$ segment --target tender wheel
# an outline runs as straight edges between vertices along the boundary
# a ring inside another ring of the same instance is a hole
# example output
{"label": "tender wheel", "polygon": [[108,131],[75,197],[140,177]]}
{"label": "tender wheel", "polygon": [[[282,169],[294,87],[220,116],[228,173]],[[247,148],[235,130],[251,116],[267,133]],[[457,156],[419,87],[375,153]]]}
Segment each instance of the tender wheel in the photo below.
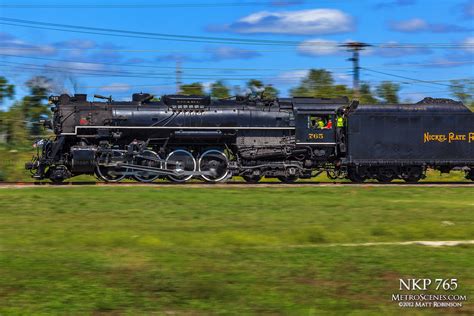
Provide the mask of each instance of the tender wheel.
{"label": "tender wheel", "polygon": [[404,181],[408,183],[416,183],[423,178],[423,170],[419,167],[406,167],[404,171],[405,174]]}
{"label": "tender wheel", "polygon": [[252,183],[253,184],[258,183],[261,179],[262,178],[261,176],[253,175],[245,175],[243,176],[242,176],[244,180],[248,183]]}
{"label": "tender wheel", "polygon": [[181,149],[179,149],[170,153],[167,157],[165,163],[165,168],[170,170],[177,171],[178,175],[171,175],[168,176],[169,179],[174,182],[184,182],[190,180],[194,175],[179,175],[180,172],[181,173],[188,172],[192,172],[196,171],[197,164],[195,159],[189,151]]}
{"label": "tender wheel", "polygon": [[[162,168],[162,162],[156,160],[161,160],[160,156],[155,152],[150,150],[146,150],[141,153],[141,157],[137,158],[135,164],[149,167],[158,168]],[[147,183],[152,182],[160,176],[158,174],[152,173],[145,171],[139,171],[132,177],[138,181]]]}
{"label": "tender wheel", "polygon": [[410,183],[415,183],[419,182],[419,181],[421,178],[421,176],[417,176],[411,175],[404,179],[405,182]]}
{"label": "tender wheel", "polygon": [[377,179],[378,182],[385,183],[389,183],[393,181],[395,179],[391,176],[383,175],[377,175],[376,179]]}
{"label": "tender wheel", "polygon": [[125,168],[121,168],[114,166],[105,166],[100,164],[111,164],[121,162],[124,156],[124,153],[118,150],[113,150],[112,152],[104,153],[99,157],[98,164],[96,170],[96,175],[101,179],[107,182],[118,182],[127,177],[125,173],[129,170]]}
{"label": "tender wheel", "polygon": [[277,177],[279,181],[281,181],[283,183],[293,183],[297,181],[298,179],[298,177],[294,176],[279,176],[281,177]]}
{"label": "tender wheel", "polygon": [[465,178],[469,180],[474,181],[474,169],[469,170],[471,171],[466,172]]}
{"label": "tender wheel", "polygon": [[356,170],[352,169],[351,168],[348,172],[347,178],[352,182],[357,183],[363,183],[366,179],[366,178],[360,175]]}
{"label": "tender wheel", "polygon": [[228,169],[228,160],[225,154],[218,150],[208,150],[201,155],[198,163],[200,172],[210,172],[212,175],[200,175],[203,179],[209,182],[219,182],[225,180],[227,177],[229,172]]}

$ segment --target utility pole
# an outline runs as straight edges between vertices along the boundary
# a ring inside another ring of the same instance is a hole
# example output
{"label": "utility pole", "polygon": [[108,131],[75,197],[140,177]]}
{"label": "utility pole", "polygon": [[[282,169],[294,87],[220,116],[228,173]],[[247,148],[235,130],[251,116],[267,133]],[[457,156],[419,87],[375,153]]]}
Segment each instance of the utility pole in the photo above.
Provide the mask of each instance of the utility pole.
{"label": "utility pole", "polygon": [[178,93],[180,92],[182,83],[181,78],[182,73],[181,66],[181,60],[177,59],[179,60],[176,60],[176,68],[175,72],[176,78],[176,94],[180,94]]}
{"label": "utility pole", "polygon": [[349,51],[353,53],[352,57],[347,60],[352,61],[353,67],[353,85],[354,97],[359,99],[360,95],[360,76],[359,55],[359,51],[363,50],[366,47],[368,47],[372,45],[360,42],[349,42],[341,45],[339,46],[344,47]]}

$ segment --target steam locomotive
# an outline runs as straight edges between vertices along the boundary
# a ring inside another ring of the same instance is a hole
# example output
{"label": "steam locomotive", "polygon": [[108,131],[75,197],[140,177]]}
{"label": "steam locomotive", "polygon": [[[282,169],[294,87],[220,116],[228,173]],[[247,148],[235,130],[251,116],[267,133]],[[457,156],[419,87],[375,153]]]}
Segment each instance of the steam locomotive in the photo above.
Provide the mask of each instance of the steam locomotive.
{"label": "steam locomotive", "polygon": [[195,178],[210,182],[225,181],[233,176],[241,176],[246,182],[255,183],[263,177],[276,178],[285,183],[293,182],[300,178],[310,178],[324,172],[332,179],[347,178],[354,182],[362,182],[370,178],[387,183],[397,178],[414,183],[425,177],[426,170],[431,167],[445,173],[455,169],[465,170],[466,178],[474,180],[474,114],[461,103],[446,99],[427,98],[415,104],[387,104],[361,105],[346,98],[281,98],[269,100],[257,95],[227,99],[212,99],[207,96],[166,95],[157,100],[150,94],[137,93],[126,103],[99,96],[93,96],[104,100],[90,102],[84,94],[53,96],[49,98],[53,115],[44,125],[54,131],[54,137],[37,141],[37,155],[25,166],[36,180],[49,179],[54,182],[60,182],[71,177],[84,174],[96,175],[101,180],[111,182],[132,179],[142,182],[151,182],[161,178],[176,182],[185,182]]}

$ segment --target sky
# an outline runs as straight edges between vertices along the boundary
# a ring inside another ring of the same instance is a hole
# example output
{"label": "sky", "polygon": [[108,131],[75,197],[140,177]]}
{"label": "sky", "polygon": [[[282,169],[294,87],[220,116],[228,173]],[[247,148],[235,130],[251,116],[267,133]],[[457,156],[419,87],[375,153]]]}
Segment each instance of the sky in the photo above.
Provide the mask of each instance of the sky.
{"label": "sky", "polygon": [[[374,45],[361,52],[361,80],[374,86],[385,80],[390,80],[401,85],[402,100],[418,101],[426,96],[449,97],[449,79],[474,79],[474,0],[305,0],[240,0],[199,0],[153,1],[147,0],[69,1],[45,0],[41,1],[1,0],[0,5],[0,73],[17,86],[17,99],[27,93],[26,81],[34,76],[43,75],[54,79],[54,93],[79,93],[111,95],[118,100],[130,99],[133,92],[147,92],[157,95],[170,94],[176,91],[176,66],[180,65],[182,83],[201,81],[207,87],[216,80],[222,80],[231,87],[242,86],[252,77],[278,88],[281,96],[287,96],[311,68],[324,68],[331,71],[337,83],[352,85],[351,53],[339,46],[352,40]],[[6,102],[2,107],[8,107],[12,102]]]}

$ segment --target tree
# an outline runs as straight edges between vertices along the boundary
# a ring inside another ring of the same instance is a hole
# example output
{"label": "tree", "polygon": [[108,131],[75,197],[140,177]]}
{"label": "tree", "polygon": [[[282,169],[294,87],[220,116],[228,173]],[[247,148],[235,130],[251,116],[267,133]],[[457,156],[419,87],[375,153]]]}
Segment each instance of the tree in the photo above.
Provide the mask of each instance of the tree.
{"label": "tree", "polygon": [[274,99],[278,97],[279,91],[271,85],[266,85],[264,89],[263,94],[264,99]]}
{"label": "tree", "polygon": [[451,89],[451,94],[457,99],[467,105],[471,107],[474,107],[474,80],[465,79],[463,80],[452,80],[451,82],[450,91]]}
{"label": "tree", "polygon": [[8,144],[19,145],[25,143],[27,140],[28,132],[26,128],[25,117],[24,118],[23,106],[21,102],[17,102],[11,106],[8,111],[4,113],[5,121],[5,130],[7,137],[6,139]]}
{"label": "tree", "polygon": [[378,86],[376,90],[377,94],[378,97],[381,98],[384,103],[393,104],[399,103],[399,100],[398,93],[400,89],[400,85],[393,83],[389,81],[384,81]]}
{"label": "tree", "polygon": [[211,85],[211,96],[217,98],[222,99],[231,97],[230,96],[230,91],[228,87],[223,83],[224,82],[220,80],[218,81],[217,81]]}
{"label": "tree", "polygon": [[14,85],[8,83],[7,79],[4,77],[0,76],[0,103],[3,103],[4,99],[9,98],[7,99],[12,99],[15,93],[15,89]]}
{"label": "tree", "polygon": [[[4,77],[0,77],[0,104],[2,104],[6,98],[11,99],[13,98],[15,93],[15,89],[14,85],[8,83],[8,80]],[[0,137],[3,138],[3,136],[1,136],[6,134],[7,140],[8,142],[8,132],[11,116],[10,118],[9,112],[3,112],[0,108]]]}
{"label": "tree", "polygon": [[347,96],[352,95],[352,91],[348,87],[344,85],[335,85],[331,72],[323,69],[311,69],[306,77],[302,79],[302,80],[299,86],[295,88],[290,90],[291,95],[295,97],[336,97]]}
{"label": "tree", "polygon": [[43,76],[37,76],[27,81],[26,84],[30,89],[30,95],[24,97],[21,107],[22,107],[24,121],[25,120],[29,122],[30,135],[39,135],[44,131],[39,123],[39,120],[47,118],[50,114],[47,103],[42,102],[47,100],[52,88],[52,80]]}
{"label": "tree", "polygon": [[278,97],[279,91],[271,85],[266,85],[261,81],[256,79],[252,79],[247,82],[247,86],[252,92],[256,93],[260,93],[262,94],[264,99],[274,99]]}
{"label": "tree", "polygon": [[359,90],[360,96],[359,100],[361,104],[374,104],[378,102],[378,100],[373,96],[371,88],[369,84],[367,83],[362,83]]}
{"label": "tree", "polygon": [[204,95],[204,89],[202,84],[198,82],[196,82],[194,83],[181,85],[180,88],[180,93],[186,95]]}

